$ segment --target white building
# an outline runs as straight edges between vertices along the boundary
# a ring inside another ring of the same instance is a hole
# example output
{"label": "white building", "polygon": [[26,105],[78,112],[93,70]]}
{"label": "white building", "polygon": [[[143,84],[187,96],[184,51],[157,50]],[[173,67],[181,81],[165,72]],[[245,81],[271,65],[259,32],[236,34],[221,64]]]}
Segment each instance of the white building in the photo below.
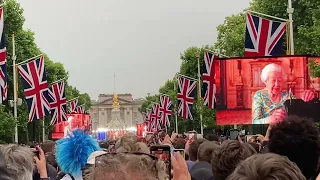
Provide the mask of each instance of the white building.
{"label": "white building", "polygon": [[[97,101],[92,101],[92,105],[90,111],[89,109],[90,116],[91,114],[92,125],[92,129],[93,131],[97,131],[99,129],[103,129],[110,128],[110,123],[112,119],[112,112],[114,101],[114,95],[112,94],[100,94]],[[133,99],[132,95],[130,94],[118,94],[117,96],[118,102],[120,106],[120,121],[122,121],[118,123],[125,124],[123,125],[127,128],[131,128],[136,127],[136,124],[143,123],[143,119],[142,115],[139,111],[139,109],[143,103],[143,99]]]}

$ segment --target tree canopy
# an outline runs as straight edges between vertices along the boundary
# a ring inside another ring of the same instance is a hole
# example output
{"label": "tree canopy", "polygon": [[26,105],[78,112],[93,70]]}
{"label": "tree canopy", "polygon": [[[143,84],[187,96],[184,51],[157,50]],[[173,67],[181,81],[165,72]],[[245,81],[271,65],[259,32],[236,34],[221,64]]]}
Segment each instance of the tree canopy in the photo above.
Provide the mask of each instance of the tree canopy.
{"label": "tree canopy", "polygon": [[[27,59],[31,58],[40,54],[44,54],[45,58],[45,65],[48,83],[50,84],[60,79],[65,78],[66,86],[66,94],[68,100],[75,97],[79,97],[79,104],[86,104],[86,109],[89,109],[91,105],[90,96],[86,93],[81,93],[76,88],[69,85],[68,82],[68,73],[65,69],[62,63],[53,61],[43,52],[40,49],[35,42],[34,33],[30,30],[23,29],[23,25],[25,21],[23,14],[23,10],[15,0],[4,0],[4,23],[7,53],[8,75],[8,100],[13,99],[13,81],[12,56],[12,35],[14,32],[15,40],[15,45],[16,49],[15,53],[17,57],[17,63],[21,62]],[[22,106],[18,107],[18,116],[17,120],[18,124],[19,142],[28,142],[31,128],[28,124],[28,114],[29,114],[26,103],[24,100],[24,96],[23,89],[21,85],[21,81],[19,76],[18,85],[18,97],[23,99]],[[5,106],[0,106],[0,120],[1,118],[0,126],[0,139],[12,143],[15,123],[13,117],[13,111],[8,102]],[[52,128],[49,124],[52,117],[45,117],[46,134],[47,136]],[[42,134],[41,130],[42,126],[41,123],[37,123],[36,137],[39,139]]]}

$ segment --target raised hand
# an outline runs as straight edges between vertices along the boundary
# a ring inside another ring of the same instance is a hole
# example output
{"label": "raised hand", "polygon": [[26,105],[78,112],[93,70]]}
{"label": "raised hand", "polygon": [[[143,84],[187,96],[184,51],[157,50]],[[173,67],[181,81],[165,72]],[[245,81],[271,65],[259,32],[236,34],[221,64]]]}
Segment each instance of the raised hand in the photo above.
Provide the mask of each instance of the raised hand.
{"label": "raised hand", "polygon": [[302,95],[301,99],[306,102],[310,101],[315,97],[315,93],[313,91],[309,90],[305,90]]}
{"label": "raised hand", "polygon": [[283,109],[275,109],[271,116],[269,116],[269,124],[274,125],[272,124],[276,124],[284,120],[287,114],[286,113]]}

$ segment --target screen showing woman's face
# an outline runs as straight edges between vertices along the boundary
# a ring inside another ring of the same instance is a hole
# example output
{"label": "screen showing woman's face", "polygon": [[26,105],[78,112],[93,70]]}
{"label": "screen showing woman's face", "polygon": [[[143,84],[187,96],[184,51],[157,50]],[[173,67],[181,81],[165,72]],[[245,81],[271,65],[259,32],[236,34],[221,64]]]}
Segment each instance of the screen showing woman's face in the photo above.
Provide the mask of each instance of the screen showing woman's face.
{"label": "screen showing woman's face", "polygon": [[274,94],[279,94],[281,92],[283,85],[283,80],[282,73],[280,72],[271,72],[268,74],[268,78],[266,83],[266,87],[269,92],[269,93]]}

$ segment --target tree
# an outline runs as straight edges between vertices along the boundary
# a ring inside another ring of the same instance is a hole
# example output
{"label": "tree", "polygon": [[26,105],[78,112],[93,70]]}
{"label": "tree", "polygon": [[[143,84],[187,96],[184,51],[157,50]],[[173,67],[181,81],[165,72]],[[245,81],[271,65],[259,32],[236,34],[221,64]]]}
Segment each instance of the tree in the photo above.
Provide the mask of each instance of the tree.
{"label": "tree", "polygon": [[0,136],[2,139],[6,139],[13,136],[14,132],[15,122],[13,118],[12,114],[7,112],[4,106],[0,105],[0,128]]}
{"label": "tree", "polygon": [[[12,43],[11,39],[13,32],[15,35],[15,45],[16,49],[15,53],[17,57],[16,63],[18,63],[35,56],[42,54],[45,56],[45,65],[48,83],[49,84],[60,79],[65,78],[67,92],[69,88],[68,83],[68,72],[64,68],[62,63],[54,62],[44,53],[36,45],[34,37],[34,33],[30,30],[24,30],[23,25],[25,20],[23,14],[23,10],[15,0],[4,0],[4,16],[5,28],[4,33],[5,33],[7,53],[8,73],[8,100],[13,99],[13,90],[12,47]],[[34,129],[29,122],[28,124],[28,116],[29,114],[26,103],[24,100],[24,94],[20,79],[19,77],[18,84],[18,96],[23,100],[22,104],[18,109],[18,115],[17,119],[19,138],[19,142],[29,142],[29,132]],[[14,125],[12,126],[13,119],[12,118],[12,109],[7,102],[5,107],[0,107],[0,117],[1,121],[0,126],[0,139],[8,141],[3,134],[11,136],[11,138],[14,131]],[[87,110],[91,105],[90,98],[87,93],[82,94],[75,88],[71,87],[73,94],[78,93],[80,103],[86,103]],[[46,130],[47,135],[52,126],[48,126],[52,117],[44,117]],[[42,127],[41,123],[37,122],[37,127],[36,136],[40,138],[43,132],[38,129]]]}
{"label": "tree", "polygon": [[[320,45],[316,43],[320,38],[319,28],[320,12],[319,8],[320,1],[314,0],[304,0],[300,1],[293,1],[294,15],[293,13],[294,27],[294,34],[295,54],[320,54]],[[239,14],[226,17],[225,22],[217,27],[218,37],[214,47],[220,50],[218,51],[223,55],[233,57],[239,57],[243,56],[244,49],[245,27],[245,17],[243,13],[239,13]],[[270,15],[286,19],[288,19],[288,15],[286,11],[287,7],[287,0],[271,0],[267,1],[263,0],[253,0],[253,1],[249,9],[251,10]]]}
{"label": "tree", "polygon": [[217,51],[218,51],[217,55],[221,56],[234,57],[239,57],[243,56],[244,51],[245,29],[245,17],[243,13],[238,13],[240,14],[229,16],[231,17],[226,17],[224,24],[222,24],[217,27],[218,35],[217,40],[214,46]]}
{"label": "tree", "polygon": [[[204,128],[212,129],[217,127],[215,120],[215,111],[203,105],[203,101],[196,98],[193,108],[193,116],[194,120],[185,120],[180,117],[177,118],[178,124],[179,132],[185,132],[191,130],[196,130],[200,131],[200,113],[202,113],[203,119],[203,124]],[[199,61],[200,59],[200,68],[204,63],[204,54],[205,50],[209,50],[214,52],[218,52],[213,47],[205,46],[201,48],[191,47],[185,50],[181,55],[181,64],[179,74],[180,74],[194,78],[198,79],[198,60],[197,53],[200,53]],[[158,103],[160,94],[165,94],[169,96],[175,107],[174,110],[174,114],[176,113],[177,97],[177,88],[178,84],[175,78],[171,78],[174,80],[168,80],[164,85],[160,87],[158,94],[151,96],[147,96],[145,101],[140,109],[141,112],[145,112],[146,108],[150,108],[151,104],[154,102]],[[171,116],[171,126],[168,131],[173,131],[175,127],[175,116]],[[198,87],[196,90],[198,91]]]}

